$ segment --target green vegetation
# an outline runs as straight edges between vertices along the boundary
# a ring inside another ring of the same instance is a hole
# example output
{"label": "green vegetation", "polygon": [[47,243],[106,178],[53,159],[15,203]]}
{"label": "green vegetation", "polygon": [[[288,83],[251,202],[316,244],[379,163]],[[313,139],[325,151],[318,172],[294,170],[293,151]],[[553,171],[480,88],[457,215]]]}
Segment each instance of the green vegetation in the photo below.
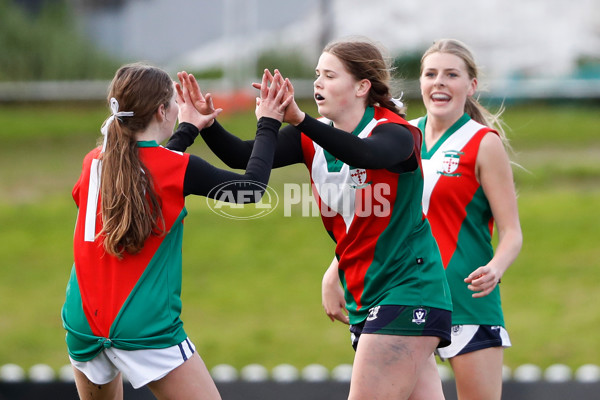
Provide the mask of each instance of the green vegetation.
{"label": "green vegetation", "polygon": [[256,76],[261,77],[265,68],[271,70],[278,68],[284,77],[289,77],[311,79],[315,77],[313,60],[308,60],[305,55],[293,49],[284,50],[278,49],[274,49],[272,50],[263,52],[258,58],[255,72]]}
{"label": "green vegetation", "polygon": [[[515,168],[525,245],[519,258],[504,277],[502,285],[505,314],[514,347],[505,352],[505,364],[513,368],[530,361],[543,367],[560,362],[575,368],[585,363],[599,363],[600,351],[597,341],[600,319],[597,307],[600,302],[600,248],[596,243],[599,237],[600,171],[598,164],[600,153],[600,117],[594,105],[515,105],[508,107],[505,115],[517,160],[525,169]],[[328,321],[320,306],[320,282],[334,249],[318,217],[301,217],[299,210],[292,210],[292,217],[284,217],[282,207],[262,219],[246,221],[228,220],[211,212],[204,198],[188,198],[184,245],[183,319],[187,330],[209,367],[225,362],[238,367],[257,362],[270,368],[284,362],[300,367],[317,362],[330,368],[342,363],[351,363],[353,355],[346,326]],[[68,363],[59,313],[72,262],[71,242],[76,210],[69,193],[79,173],[82,158],[100,137],[99,128],[108,113],[104,103],[0,106],[0,209],[0,365],[12,362],[26,367],[43,362],[56,368]],[[271,184],[282,198],[284,182],[307,182],[305,168],[300,165],[274,171]],[[251,110],[244,114],[224,116],[220,122],[240,136],[251,137],[255,121]],[[221,166],[200,140],[190,150]],[[421,110],[410,104],[409,117],[416,117]]]}
{"label": "green vegetation", "polygon": [[418,51],[408,52],[394,58],[392,64],[393,70],[393,74],[396,79],[407,79],[418,80],[420,76],[421,66],[421,58],[426,48]]}
{"label": "green vegetation", "polygon": [[77,30],[68,4],[63,0],[45,2],[43,7],[38,15],[30,15],[25,13],[22,8],[15,5],[10,0],[0,0],[0,81],[53,80],[111,79],[120,62],[100,51],[89,42],[82,38]]}

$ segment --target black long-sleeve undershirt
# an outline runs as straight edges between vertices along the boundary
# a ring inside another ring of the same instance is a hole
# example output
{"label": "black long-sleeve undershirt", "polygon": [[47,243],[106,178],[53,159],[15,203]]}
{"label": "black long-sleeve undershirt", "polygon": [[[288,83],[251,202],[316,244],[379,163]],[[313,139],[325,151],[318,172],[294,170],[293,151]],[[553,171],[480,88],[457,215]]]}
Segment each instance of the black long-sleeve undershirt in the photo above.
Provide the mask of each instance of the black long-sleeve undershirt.
{"label": "black long-sleeve undershirt", "polygon": [[[281,129],[279,134],[272,167],[276,168],[296,163],[303,162],[300,134],[302,132],[338,159],[347,164],[357,168],[376,169],[381,169],[385,168],[398,173],[416,170],[417,160],[414,151],[414,140],[410,131],[404,126],[397,124],[382,124],[375,127],[372,134],[366,138],[360,138],[349,133],[333,127],[306,115],[305,120],[296,127],[289,125]],[[203,129],[200,133],[211,150],[230,168],[245,168],[254,145],[254,140],[242,140],[228,132],[216,121],[211,127]]]}
{"label": "black long-sleeve undershirt", "polygon": [[[190,155],[188,166],[185,173],[184,182],[184,192],[186,196],[190,194],[206,196],[212,198],[220,194],[214,190],[219,185],[229,182],[237,182],[241,184],[229,184],[226,189],[230,191],[231,197],[224,200],[239,198],[240,202],[249,203],[259,200],[269,179],[273,161],[273,156],[277,140],[277,133],[282,123],[274,119],[263,117],[258,122],[255,144],[249,153],[245,167],[247,173],[241,174],[215,167],[198,156]],[[193,143],[198,134],[198,128],[188,123],[181,123],[175,133],[168,142],[165,147],[171,150],[183,151]],[[243,190],[246,194],[250,189],[260,194],[258,197],[237,196],[237,190]]]}

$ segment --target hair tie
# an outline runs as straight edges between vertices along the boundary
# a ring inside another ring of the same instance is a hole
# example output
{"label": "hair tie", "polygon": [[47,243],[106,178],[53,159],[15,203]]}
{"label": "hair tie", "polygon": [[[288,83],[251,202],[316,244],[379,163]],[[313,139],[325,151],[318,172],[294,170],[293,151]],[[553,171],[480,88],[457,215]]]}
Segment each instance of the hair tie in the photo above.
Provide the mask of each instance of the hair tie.
{"label": "hair tie", "polygon": [[391,97],[391,100],[395,105],[398,109],[402,109],[404,107],[404,103],[401,101],[402,95],[403,97],[403,92],[401,92],[400,96],[397,98]]}
{"label": "hair tie", "polygon": [[119,104],[115,97],[111,97],[110,102],[111,115],[104,123],[101,128],[101,132],[104,137],[103,147],[102,148],[102,153],[105,150],[107,141],[108,132],[108,128],[117,117],[133,116],[135,112],[129,111],[119,111]]}

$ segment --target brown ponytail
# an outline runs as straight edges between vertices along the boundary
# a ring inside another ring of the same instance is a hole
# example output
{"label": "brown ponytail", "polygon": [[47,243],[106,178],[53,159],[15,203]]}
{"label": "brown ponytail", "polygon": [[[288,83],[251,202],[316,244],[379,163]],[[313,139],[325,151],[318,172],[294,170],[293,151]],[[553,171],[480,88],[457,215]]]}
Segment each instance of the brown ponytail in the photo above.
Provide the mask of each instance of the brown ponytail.
{"label": "brown ponytail", "polygon": [[160,235],[164,234],[164,222],[160,200],[155,191],[150,171],[144,166],[139,157],[135,134],[147,127],[160,104],[168,105],[173,94],[172,81],[166,72],[154,67],[141,64],[132,64],[121,67],[117,72],[110,86],[108,98],[116,98],[122,111],[133,111],[133,116],[115,118],[108,127],[106,148],[102,156],[102,170],[100,191],[103,228],[99,235],[104,235],[104,246],[107,253],[122,258],[123,253],[136,254],[142,249],[147,238],[152,234]]}

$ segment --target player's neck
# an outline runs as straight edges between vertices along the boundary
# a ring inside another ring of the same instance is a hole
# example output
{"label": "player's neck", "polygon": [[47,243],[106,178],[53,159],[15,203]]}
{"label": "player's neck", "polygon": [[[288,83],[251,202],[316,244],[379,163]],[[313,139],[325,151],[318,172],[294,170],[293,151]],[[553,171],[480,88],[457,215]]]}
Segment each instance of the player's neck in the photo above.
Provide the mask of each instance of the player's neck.
{"label": "player's neck", "polygon": [[161,127],[160,124],[153,119],[145,130],[136,133],[136,141],[155,141],[158,143],[160,143],[166,138],[162,128]]}
{"label": "player's neck", "polygon": [[429,115],[428,116],[424,134],[425,138],[425,142],[427,149],[431,149],[437,142],[448,130],[458,119],[453,119],[441,118]]}

